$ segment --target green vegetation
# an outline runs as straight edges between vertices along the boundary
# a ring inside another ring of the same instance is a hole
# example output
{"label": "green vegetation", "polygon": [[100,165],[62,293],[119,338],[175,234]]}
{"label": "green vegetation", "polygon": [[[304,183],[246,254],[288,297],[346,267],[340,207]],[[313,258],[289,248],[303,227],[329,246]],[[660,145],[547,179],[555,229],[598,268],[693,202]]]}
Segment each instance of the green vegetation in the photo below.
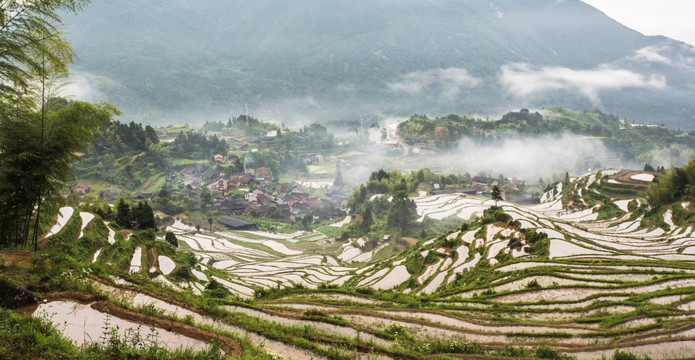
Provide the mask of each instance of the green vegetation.
{"label": "green vegetation", "polygon": [[[492,142],[502,139],[519,135],[537,135],[566,133],[591,137],[598,137],[610,149],[620,154],[625,161],[642,161],[653,164],[658,153],[668,154],[672,162],[682,162],[695,155],[695,133],[669,129],[661,126],[654,127],[640,126],[633,127],[628,123],[623,125],[617,116],[602,113],[596,109],[582,113],[573,113],[562,108],[544,108],[544,115],[523,109],[518,112],[510,112],[505,114],[498,120],[491,121],[469,117],[465,115],[449,115],[432,119],[422,115],[413,115],[406,121],[398,125],[397,134],[409,144],[422,143],[430,143],[439,148],[454,148],[460,139],[467,138],[482,142]],[[593,160],[587,167],[596,168],[602,166]]]}
{"label": "green vegetation", "polygon": [[657,207],[670,204],[683,198],[688,199],[695,195],[695,160],[691,160],[684,167],[671,169],[658,174],[646,191],[646,196],[651,206]]}
{"label": "green vegetation", "polygon": [[74,153],[80,151],[92,137],[92,131],[118,111],[109,105],[93,105],[85,102],[54,99],[48,102],[33,103],[13,98],[1,98],[0,103],[0,152],[3,158],[0,164],[0,204],[4,210],[0,216],[0,246],[26,246],[32,243],[36,249],[38,237],[44,231],[40,227],[41,209],[48,209],[52,216],[62,202],[67,180],[73,176],[72,164],[77,158]]}

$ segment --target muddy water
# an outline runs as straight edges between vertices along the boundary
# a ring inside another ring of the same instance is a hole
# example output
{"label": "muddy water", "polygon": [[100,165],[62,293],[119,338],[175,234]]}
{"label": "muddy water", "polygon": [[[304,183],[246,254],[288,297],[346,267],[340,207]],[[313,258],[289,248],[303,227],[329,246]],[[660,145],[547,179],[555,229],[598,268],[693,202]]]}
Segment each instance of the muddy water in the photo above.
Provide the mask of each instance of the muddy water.
{"label": "muddy water", "polygon": [[265,320],[291,326],[311,326],[324,333],[331,335],[353,338],[358,337],[366,341],[372,341],[375,343],[388,348],[392,343],[368,333],[361,333],[352,328],[326,323],[320,322],[287,318],[270,314],[255,310],[242,307],[230,306],[225,306],[226,309],[231,312],[241,312],[253,317],[261,318]]}
{"label": "muddy water", "polygon": [[[689,340],[687,341],[680,341],[666,342],[662,343],[621,348],[623,350],[631,352],[638,355],[646,355],[654,359],[678,359],[691,358],[694,353],[695,355],[695,340]],[[578,359],[593,359],[610,358],[613,354],[615,350],[607,350],[583,352],[575,353],[571,355],[576,355]]]}
{"label": "muddy water", "polygon": [[581,334],[589,332],[589,330],[569,327],[549,327],[538,324],[530,325],[504,326],[496,324],[478,324],[460,319],[438,314],[428,313],[407,312],[393,311],[379,311],[383,314],[394,315],[401,317],[419,319],[434,323],[442,324],[466,330],[470,330],[495,333],[501,333],[524,332],[531,333],[554,332],[565,332],[573,334]]}
{"label": "muddy water", "polygon": [[281,354],[285,359],[304,360],[312,360],[327,359],[305,350],[270,339],[255,333],[249,332],[242,328],[224,324],[213,318],[201,315],[197,313],[138,292],[120,289],[99,283],[96,285],[107,293],[112,298],[128,301],[135,306],[151,305],[156,309],[168,315],[174,315],[180,318],[190,316],[195,323],[208,325],[228,332],[238,334],[240,338],[246,338],[255,345],[277,354]]}
{"label": "muddy water", "polygon": [[116,329],[119,338],[123,339],[127,333],[139,332],[141,339],[156,335],[157,345],[172,350],[183,348],[188,348],[199,351],[206,349],[208,345],[201,341],[193,339],[158,328],[152,329],[146,326],[112,316],[107,321],[107,315],[86,305],[71,301],[55,301],[39,305],[34,313],[34,317],[44,317],[49,321],[67,337],[78,345],[86,345],[105,340],[100,338],[104,332],[104,327],[108,325],[108,329]]}

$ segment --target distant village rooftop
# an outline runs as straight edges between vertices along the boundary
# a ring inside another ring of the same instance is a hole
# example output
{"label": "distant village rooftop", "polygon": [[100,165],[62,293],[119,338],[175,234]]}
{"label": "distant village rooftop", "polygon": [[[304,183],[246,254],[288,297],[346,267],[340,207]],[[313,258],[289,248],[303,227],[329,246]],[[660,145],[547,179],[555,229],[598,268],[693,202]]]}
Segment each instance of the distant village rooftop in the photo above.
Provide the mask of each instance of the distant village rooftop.
{"label": "distant village rooftop", "polygon": [[224,216],[219,218],[218,222],[224,225],[233,230],[253,230],[257,229],[256,223],[249,222],[244,220],[229,216]]}

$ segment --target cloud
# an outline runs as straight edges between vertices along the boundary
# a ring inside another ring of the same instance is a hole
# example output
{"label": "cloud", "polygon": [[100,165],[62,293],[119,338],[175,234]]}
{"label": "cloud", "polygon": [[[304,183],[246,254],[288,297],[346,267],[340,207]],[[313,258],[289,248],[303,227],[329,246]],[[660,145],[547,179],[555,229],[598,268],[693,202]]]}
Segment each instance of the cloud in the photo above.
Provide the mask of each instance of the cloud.
{"label": "cloud", "polygon": [[447,154],[438,154],[422,161],[423,166],[428,166],[433,169],[444,170],[450,172],[469,172],[470,174],[485,173],[495,176],[502,174],[508,177],[516,177],[528,180],[534,180],[540,177],[547,178],[559,172],[568,172],[572,174],[584,173],[595,163],[606,165],[609,160],[615,157],[603,144],[600,140],[587,138],[569,134],[557,135],[534,136],[524,137],[507,137],[501,140],[492,142],[487,141],[482,142],[467,138],[461,139],[456,150]]}
{"label": "cloud", "polygon": [[633,56],[627,58],[634,61],[643,62],[662,63],[667,65],[671,65],[672,61],[668,58],[664,56],[659,53],[663,48],[659,46],[648,46],[637,50]]}
{"label": "cloud", "polygon": [[448,100],[454,100],[463,88],[471,88],[477,86],[482,80],[474,76],[470,75],[466,69],[452,67],[445,69],[440,68],[427,70],[422,72],[415,72],[402,76],[400,81],[388,84],[389,88],[393,91],[398,92],[404,92],[412,94],[416,94],[420,93],[424,90],[434,87],[440,87],[442,96]]}
{"label": "cloud", "polygon": [[491,2],[490,1],[489,6],[495,13],[495,16],[498,18],[502,18],[504,17],[504,13],[501,8]]}
{"label": "cloud", "polygon": [[100,102],[106,97],[101,90],[101,82],[98,77],[87,73],[73,73],[62,83],[59,92],[59,96],[91,102]]}
{"label": "cloud", "polygon": [[607,65],[602,65],[592,70],[578,70],[562,67],[543,67],[539,68],[525,63],[512,63],[502,66],[498,79],[503,88],[514,96],[523,98],[537,95],[554,90],[566,90],[575,91],[588,98],[596,104],[600,103],[599,92],[610,90],[620,90],[626,88],[664,89],[667,85],[664,76],[658,75],[646,76],[629,70],[617,68]]}

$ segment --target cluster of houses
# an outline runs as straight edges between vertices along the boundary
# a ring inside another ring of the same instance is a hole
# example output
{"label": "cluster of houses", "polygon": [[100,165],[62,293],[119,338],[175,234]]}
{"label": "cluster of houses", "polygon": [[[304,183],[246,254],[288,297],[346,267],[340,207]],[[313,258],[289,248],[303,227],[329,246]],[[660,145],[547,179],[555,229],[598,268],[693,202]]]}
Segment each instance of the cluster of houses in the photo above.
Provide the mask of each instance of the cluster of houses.
{"label": "cluster of houses", "polygon": [[349,165],[345,160],[341,159],[334,155],[328,156],[324,156],[318,153],[307,153],[301,155],[302,161],[307,165],[318,165],[326,161],[335,163],[339,163],[343,165]]}
{"label": "cluster of houses", "polygon": [[[266,167],[247,169],[245,173],[231,175],[227,177],[224,173],[210,169],[198,173],[195,167],[189,167],[180,172],[183,178],[180,183],[184,185],[188,196],[192,198],[199,198],[202,188],[207,188],[212,194],[211,210],[217,210],[230,215],[251,215],[265,217],[280,213],[284,218],[294,219],[299,216],[313,215],[315,220],[325,220],[345,216],[346,212],[341,209],[348,197],[346,188],[335,186],[330,188],[326,194],[320,198],[311,194],[298,182],[277,184],[271,181],[270,170]],[[250,189],[246,192],[239,192],[244,189]]]}

